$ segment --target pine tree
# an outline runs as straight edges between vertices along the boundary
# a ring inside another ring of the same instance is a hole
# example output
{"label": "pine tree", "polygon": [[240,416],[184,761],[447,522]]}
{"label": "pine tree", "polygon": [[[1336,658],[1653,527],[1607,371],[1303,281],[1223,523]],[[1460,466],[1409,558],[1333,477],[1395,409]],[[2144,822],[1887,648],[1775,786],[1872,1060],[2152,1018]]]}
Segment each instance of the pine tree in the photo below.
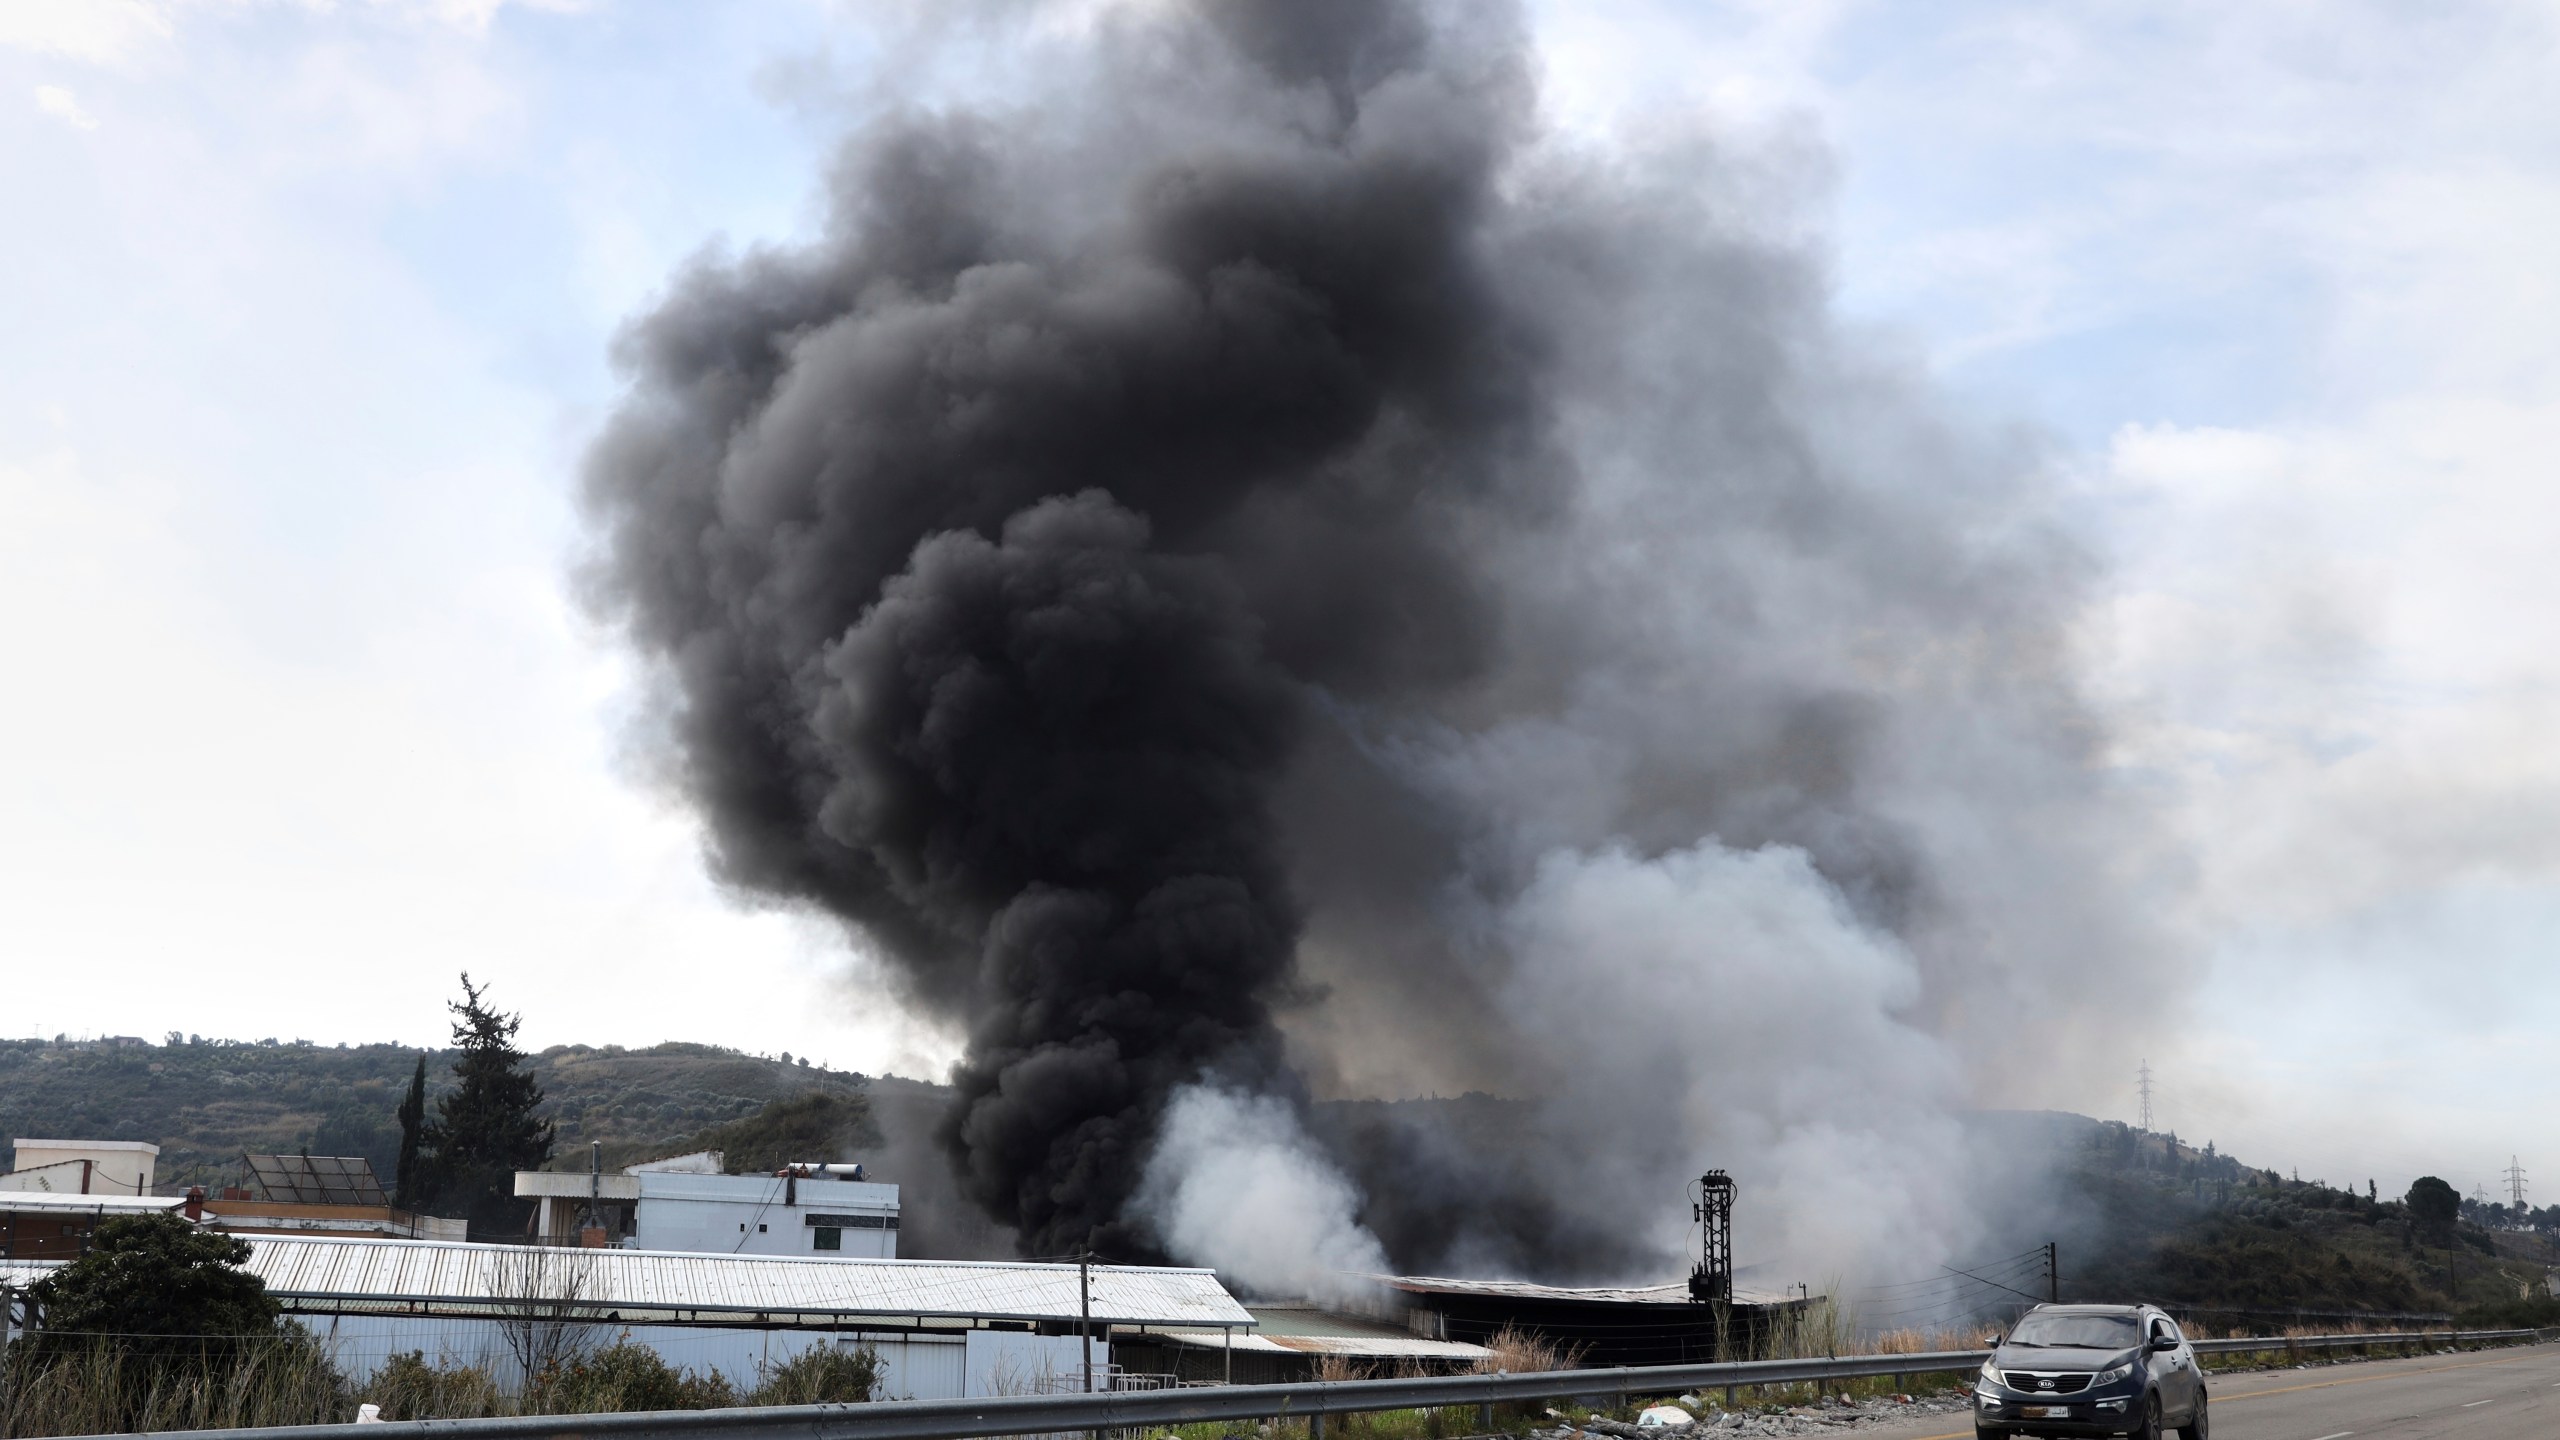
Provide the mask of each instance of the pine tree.
{"label": "pine tree", "polygon": [[553,1126],[535,1114],[545,1098],[514,1042],[522,1017],[496,1011],[465,973],[461,976],[465,999],[448,1005],[455,1016],[453,1039],[460,1054],[452,1068],[459,1084],[439,1100],[436,1118],[424,1135],[426,1186],[420,1200],[447,1214],[461,1213],[474,1231],[511,1238],[520,1207],[513,1197],[513,1172],[539,1168],[553,1153]]}
{"label": "pine tree", "polygon": [[397,1113],[401,1136],[395,1175],[393,1205],[399,1209],[414,1210],[420,1199],[421,1182],[426,1178],[421,1172],[421,1148],[426,1126],[426,1056],[422,1052],[418,1057],[411,1085]]}

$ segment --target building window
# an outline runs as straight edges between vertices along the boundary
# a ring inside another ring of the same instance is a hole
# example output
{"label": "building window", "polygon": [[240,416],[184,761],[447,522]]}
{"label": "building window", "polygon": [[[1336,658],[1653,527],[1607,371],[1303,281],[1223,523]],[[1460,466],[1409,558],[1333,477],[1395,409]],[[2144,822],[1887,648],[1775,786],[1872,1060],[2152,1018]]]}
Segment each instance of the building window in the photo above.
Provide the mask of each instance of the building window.
{"label": "building window", "polygon": [[758,1233],[768,1233],[768,1227],[765,1223],[760,1223],[756,1226]]}
{"label": "building window", "polygon": [[823,1251],[841,1251],[841,1229],[834,1227],[815,1227],[813,1231],[813,1249]]}

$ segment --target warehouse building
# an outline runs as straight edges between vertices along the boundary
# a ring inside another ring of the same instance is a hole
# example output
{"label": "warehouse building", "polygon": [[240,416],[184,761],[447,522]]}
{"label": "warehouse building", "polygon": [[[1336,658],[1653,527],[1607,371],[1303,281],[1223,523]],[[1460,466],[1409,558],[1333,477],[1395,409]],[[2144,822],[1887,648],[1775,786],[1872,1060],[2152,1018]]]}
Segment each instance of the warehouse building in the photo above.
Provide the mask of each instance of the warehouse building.
{"label": "warehouse building", "polygon": [[1685,1283],[1632,1287],[1565,1287],[1514,1281],[1402,1276],[1371,1276],[1372,1288],[1345,1307],[1426,1338],[1484,1344],[1506,1330],[1541,1340],[1586,1366],[1631,1366],[1700,1363],[1753,1355],[1783,1317],[1811,1303],[1806,1295],[1734,1287],[1726,1304],[1696,1302]]}
{"label": "warehouse building", "polygon": [[[418,1351],[431,1361],[485,1366],[505,1384],[518,1383],[529,1359],[626,1339],[652,1347],[671,1364],[724,1375],[740,1387],[754,1385],[761,1371],[815,1346],[858,1346],[880,1356],[886,1397],[924,1399],[1083,1389],[1088,1314],[1096,1384],[1136,1384],[1117,1363],[1119,1348],[1167,1332],[1249,1333],[1256,1321],[1205,1269],[849,1259],[327,1238],[251,1238],[249,1266],[293,1317],[326,1343],[350,1378],[361,1378],[396,1354]],[[0,1260],[0,1283],[22,1289],[60,1261]]]}

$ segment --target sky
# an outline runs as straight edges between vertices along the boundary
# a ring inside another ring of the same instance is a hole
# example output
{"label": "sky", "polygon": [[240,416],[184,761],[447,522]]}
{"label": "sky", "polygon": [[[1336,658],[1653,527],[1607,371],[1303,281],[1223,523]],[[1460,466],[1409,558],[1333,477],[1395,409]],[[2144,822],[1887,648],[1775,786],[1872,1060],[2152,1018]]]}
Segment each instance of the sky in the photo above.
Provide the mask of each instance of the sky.
{"label": "sky", "polygon": [[[10,681],[0,720],[0,1032],[432,1041],[459,970],[491,983],[534,1045],[694,1039],[908,1074],[937,1072],[956,1045],[891,1010],[834,929],[720,893],[703,874],[696,827],[635,758],[636,675],[577,602],[579,456],[618,392],[612,338],[690,256],[807,235],[835,141],[878,107],[1002,84],[912,40],[920,4],[175,0],[9,0],[0,23],[0,645]],[[2155,1108],[2163,1128],[2311,1178],[2491,1184],[2511,1155],[2560,1179],[2538,1058],[2560,1022],[2560,564],[2560,89],[2560,12],[2543,3],[1691,3],[1585,0],[1531,7],[1554,122],[1601,138],[1700,121],[1801,190],[1844,317],[1976,413],[2044,437],[2109,577],[2077,639],[2118,734],[2112,763],[2165,814],[2190,879],[2170,923],[2204,978],[2185,988],[2125,975],[2121,1005],[2167,1010]],[[2132,1118],[2134,1077],[1982,1100]]]}

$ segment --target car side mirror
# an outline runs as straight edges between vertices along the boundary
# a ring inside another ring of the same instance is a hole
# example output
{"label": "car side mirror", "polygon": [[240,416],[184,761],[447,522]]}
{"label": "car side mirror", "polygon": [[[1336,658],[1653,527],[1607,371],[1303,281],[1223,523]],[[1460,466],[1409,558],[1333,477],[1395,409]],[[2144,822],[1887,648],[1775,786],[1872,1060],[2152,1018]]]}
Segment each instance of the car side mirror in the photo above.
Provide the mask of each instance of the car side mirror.
{"label": "car side mirror", "polygon": [[2174,1337],[2164,1334],[2152,1336],[2148,1346],[2149,1350],[2156,1352],[2175,1351],[2180,1344]]}

